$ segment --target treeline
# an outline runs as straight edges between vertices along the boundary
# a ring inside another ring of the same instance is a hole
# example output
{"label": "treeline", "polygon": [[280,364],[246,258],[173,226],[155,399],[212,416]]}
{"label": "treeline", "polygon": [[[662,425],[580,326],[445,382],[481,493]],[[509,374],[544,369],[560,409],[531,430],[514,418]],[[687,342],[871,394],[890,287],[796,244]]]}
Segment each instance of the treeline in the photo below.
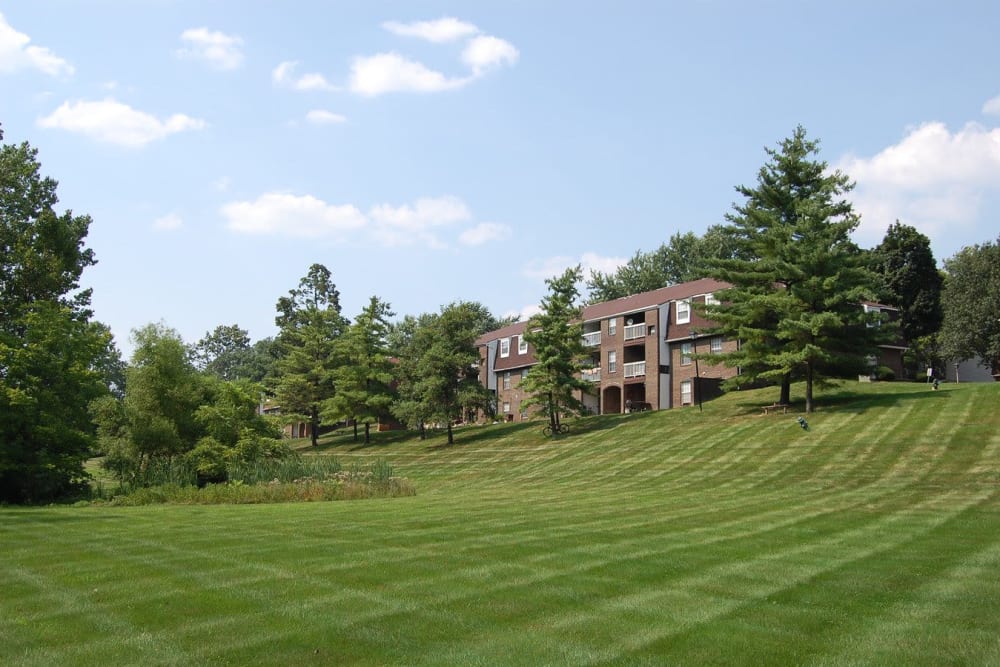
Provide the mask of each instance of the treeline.
{"label": "treeline", "polygon": [[[255,342],[236,324],[219,326],[191,345],[165,324],[151,324],[132,332],[133,356],[124,362],[106,326],[92,319],[89,290],[79,289],[80,275],[96,258],[84,244],[91,218],[55,211],[57,182],[41,175],[36,150],[26,143],[0,147],[0,502],[41,502],[83,491],[89,481],[83,464],[96,453],[122,482],[141,485],[149,471],[164,463],[183,462],[205,480],[222,479],[231,466],[290,456],[277,422],[259,413],[263,399],[281,408],[281,421],[307,421],[314,445],[323,424],[350,423],[368,439],[371,425],[390,418],[422,431],[426,424],[444,424],[453,443],[452,423],[476,411],[495,414],[495,400],[478,380],[478,336],[507,324],[479,303],[454,302],[433,313],[395,319],[390,304],[375,295],[353,319],[343,314],[331,271],[317,263],[276,304],[277,336]],[[615,273],[592,272],[587,283],[590,302],[607,300],[709,275],[734,285],[705,310],[720,334],[742,341],[739,349],[720,360],[741,367],[741,378],[781,385],[783,402],[791,380],[806,380],[808,410],[812,407],[812,383],[854,371],[891,332],[857,307],[866,298],[900,308],[902,332],[910,344],[909,373],[929,367],[942,370],[945,360],[977,359],[1000,373],[1000,241],[966,248],[937,268],[926,236],[897,221],[877,248],[864,251],[849,239],[859,220],[846,196],[854,185],[815,157],[819,146],[800,129],[772,150],[753,187],[737,186],[742,202],[703,235],[676,234],[651,253],[640,251]],[[577,267],[547,282],[550,291],[527,329],[538,360],[525,381],[532,403],[558,434],[561,417],[581,411],[574,393],[581,364]]]}

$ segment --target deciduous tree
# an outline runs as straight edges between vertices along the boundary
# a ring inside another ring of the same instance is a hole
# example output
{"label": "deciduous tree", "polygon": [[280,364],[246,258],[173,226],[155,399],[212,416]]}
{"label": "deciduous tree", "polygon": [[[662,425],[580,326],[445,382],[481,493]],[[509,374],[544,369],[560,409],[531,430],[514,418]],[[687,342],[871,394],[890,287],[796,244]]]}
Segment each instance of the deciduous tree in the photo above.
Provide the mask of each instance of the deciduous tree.
{"label": "deciduous tree", "polygon": [[944,314],[941,337],[943,351],[948,358],[959,360],[974,359],[991,368],[995,378],[1000,378],[1000,237],[995,243],[989,242],[964,248],[944,263],[946,276],[942,299]]}
{"label": "deciduous tree", "polygon": [[93,252],[84,245],[91,219],[68,211],[57,213],[57,181],[41,175],[36,150],[26,142],[19,145],[0,144],[0,501],[29,502],[49,500],[79,488],[87,477],[83,466],[94,440],[87,405],[107,391],[118,355],[107,327],[90,320],[90,291],[78,288],[82,271],[95,263]]}

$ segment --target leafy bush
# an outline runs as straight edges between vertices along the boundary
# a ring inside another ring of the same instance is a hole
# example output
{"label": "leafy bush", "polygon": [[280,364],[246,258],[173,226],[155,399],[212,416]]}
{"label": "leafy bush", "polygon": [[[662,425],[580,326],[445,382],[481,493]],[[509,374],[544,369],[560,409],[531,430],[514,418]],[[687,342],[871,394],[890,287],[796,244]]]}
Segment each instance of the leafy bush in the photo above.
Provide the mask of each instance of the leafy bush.
{"label": "leafy bush", "polygon": [[876,378],[880,381],[891,381],[895,379],[895,372],[891,368],[884,366],[879,366],[876,370]]}

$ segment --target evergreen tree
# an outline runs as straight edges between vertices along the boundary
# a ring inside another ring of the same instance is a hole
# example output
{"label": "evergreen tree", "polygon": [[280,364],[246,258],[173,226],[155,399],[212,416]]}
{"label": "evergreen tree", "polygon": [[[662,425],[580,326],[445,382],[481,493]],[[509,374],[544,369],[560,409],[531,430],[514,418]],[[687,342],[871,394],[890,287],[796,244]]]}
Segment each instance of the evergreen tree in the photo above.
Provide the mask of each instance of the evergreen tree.
{"label": "evergreen tree", "polygon": [[353,420],[355,425],[354,437],[357,441],[357,422],[364,423],[365,443],[370,443],[370,425],[388,414],[395,394],[392,388],[393,362],[388,347],[389,318],[393,316],[389,304],[373,296],[365,309],[348,328],[339,342],[341,363],[333,372],[337,391],[329,406],[329,413],[337,417]]}
{"label": "evergreen tree", "polygon": [[321,264],[313,264],[296,289],[290,290],[289,296],[280,298],[277,305],[276,323],[280,329],[277,339],[281,354],[275,365],[275,393],[283,415],[293,418],[300,417],[310,422],[312,446],[317,446],[322,411],[335,394],[334,371],[337,366],[336,343],[348,324],[342,316],[338,292],[332,281],[330,271]]}
{"label": "evergreen tree", "polygon": [[729,366],[740,366],[743,374],[729,383],[759,380],[781,382],[780,403],[789,403],[792,377],[806,381],[806,412],[813,411],[813,387],[827,376],[864,372],[878,342],[888,335],[887,327],[869,327],[861,302],[871,297],[874,278],[864,265],[864,256],[849,237],[860,221],[845,196],[854,186],[840,171],[828,172],[826,163],[812,157],[818,153],[818,142],[808,140],[801,126],[776,149],[765,149],[770,160],[759,170],[756,187],[737,186],[746,201],[734,205],[727,231],[738,244],[738,257],[715,261],[710,275],[733,286],[716,294],[721,303],[705,308],[706,316],[717,323],[716,331],[741,342],[740,349],[721,358]]}
{"label": "evergreen tree", "polygon": [[581,268],[577,266],[565,271],[561,276],[547,280],[549,292],[542,300],[540,313],[529,320],[524,338],[533,346],[537,363],[529,369],[523,388],[530,398],[522,403],[522,407],[538,406],[541,413],[549,419],[553,433],[558,433],[563,415],[582,415],[587,409],[574,392],[591,390],[591,384],[581,378],[582,363],[587,355],[583,342],[580,306],[575,304],[579,295],[577,284],[581,278]]}

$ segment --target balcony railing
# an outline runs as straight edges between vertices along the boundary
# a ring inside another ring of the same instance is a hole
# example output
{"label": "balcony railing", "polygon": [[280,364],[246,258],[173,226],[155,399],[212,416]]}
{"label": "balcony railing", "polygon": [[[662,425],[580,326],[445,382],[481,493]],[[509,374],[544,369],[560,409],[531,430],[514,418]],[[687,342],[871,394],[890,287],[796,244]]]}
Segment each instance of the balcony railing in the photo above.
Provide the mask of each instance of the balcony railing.
{"label": "balcony railing", "polygon": [[644,324],[628,325],[624,327],[624,340],[626,341],[633,340],[645,337],[645,331],[646,325]]}
{"label": "balcony railing", "polygon": [[592,332],[583,334],[583,342],[585,346],[591,347],[600,345],[601,341],[601,331]]}
{"label": "balcony railing", "polygon": [[600,382],[601,378],[601,368],[596,368],[594,369],[586,369],[582,371],[582,379],[586,381],[595,382]]}
{"label": "balcony railing", "polygon": [[624,378],[629,379],[627,378],[641,377],[646,374],[646,361],[640,361],[623,364]]}

